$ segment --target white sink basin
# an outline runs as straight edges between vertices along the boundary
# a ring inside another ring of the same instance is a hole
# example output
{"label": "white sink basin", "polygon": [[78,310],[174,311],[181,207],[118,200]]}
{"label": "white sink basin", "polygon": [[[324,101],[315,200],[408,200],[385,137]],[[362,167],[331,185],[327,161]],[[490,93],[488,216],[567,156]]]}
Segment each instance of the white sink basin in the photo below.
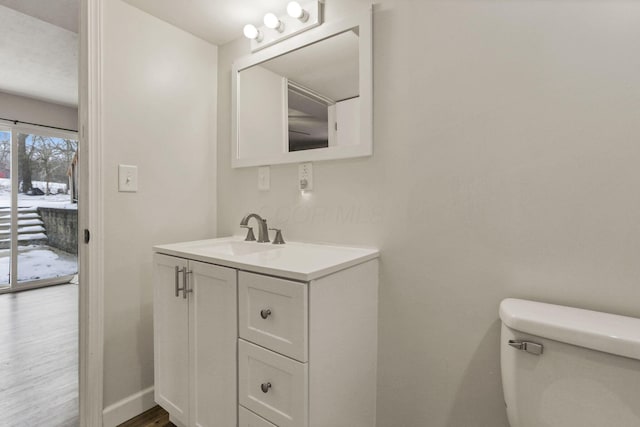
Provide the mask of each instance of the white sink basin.
{"label": "white sink basin", "polygon": [[246,255],[277,249],[278,246],[267,243],[260,243],[240,241],[232,241],[228,242],[210,243],[207,245],[200,247],[199,250],[206,253],[218,254],[232,256],[239,256]]}

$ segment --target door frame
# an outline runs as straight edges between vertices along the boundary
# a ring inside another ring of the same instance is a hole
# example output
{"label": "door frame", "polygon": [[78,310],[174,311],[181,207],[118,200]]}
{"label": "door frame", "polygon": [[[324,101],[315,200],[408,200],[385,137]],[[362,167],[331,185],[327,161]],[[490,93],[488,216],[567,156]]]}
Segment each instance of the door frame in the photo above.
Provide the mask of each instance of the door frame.
{"label": "door frame", "polygon": [[[79,158],[78,162],[79,208],[79,295],[79,424],[84,427],[103,427],[103,376],[104,318],[103,296],[104,292],[104,233],[103,205],[104,201],[102,157],[103,138],[102,125],[102,34],[103,0],[80,0],[79,63]],[[88,243],[84,241],[85,235],[84,229],[90,232],[90,239]]]}
{"label": "door frame", "polygon": [[[79,376],[79,425],[85,427],[103,427],[103,376],[104,318],[103,300],[104,290],[103,232],[104,228],[103,207],[104,202],[102,160],[103,135],[102,130],[102,34],[103,0],[80,0],[79,60],[78,69],[79,74],[78,133],[78,183],[79,189],[78,216],[79,330]],[[15,130],[29,128],[25,126],[8,125],[12,133],[12,146]],[[90,242],[84,242],[85,230],[90,230]]]}

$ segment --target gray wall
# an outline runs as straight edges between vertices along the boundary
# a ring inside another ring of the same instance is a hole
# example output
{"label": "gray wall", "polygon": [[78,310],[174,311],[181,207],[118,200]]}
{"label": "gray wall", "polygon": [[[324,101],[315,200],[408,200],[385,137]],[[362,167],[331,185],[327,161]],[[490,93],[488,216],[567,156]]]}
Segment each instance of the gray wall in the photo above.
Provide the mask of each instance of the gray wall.
{"label": "gray wall", "polygon": [[[237,233],[239,219],[250,210],[265,214],[272,226],[283,227],[285,239],[376,245],[382,250],[381,266],[378,427],[503,427],[507,425],[500,385],[498,304],[504,297],[521,297],[619,313],[640,317],[640,191],[640,54],[640,3],[624,1],[379,1],[374,11],[375,156],[363,159],[314,163],[314,191],[309,199],[302,199],[296,188],[297,165],[271,167],[271,192],[257,191],[257,168],[230,169],[230,70],[233,59],[248,52],[247,42],[241,39],[220,48],[218,153],[219,236]],[[325,1],[329,21],[363,6],[367,1]]]}
{"label": "gray wall", "polygon": [[78,213],[77,209],[54,208],[46,207],[39,207],[38,210],[40,214],[46,230],[47,239],[47,245],[74,254],[78,254]]}
{"label": "gray wall", "polygon": [[[68,129],[77,130],[78,116],[77,108],[60,105],[6,93],[0,91],[0,117],[9,119],[35,123]],[[0,125],[5,123],[0,121]]]}
{"label": "gray wall", "polygon": [[[104,301],[105,342],[104,357],[104,404],[117,412],[129,397],[153,385],[153,350],[152,305],[153,297],[151,276],[152,246],[156,244],[200,239],[215,235],[216,126],[217,48],[210,44],[153,17],[119,0],[104,1],[103,114],[104,144],[102,156],[104,176],[104,274],[105,278]],[[118,193],[117,164],[138,165],[138,193]]]}

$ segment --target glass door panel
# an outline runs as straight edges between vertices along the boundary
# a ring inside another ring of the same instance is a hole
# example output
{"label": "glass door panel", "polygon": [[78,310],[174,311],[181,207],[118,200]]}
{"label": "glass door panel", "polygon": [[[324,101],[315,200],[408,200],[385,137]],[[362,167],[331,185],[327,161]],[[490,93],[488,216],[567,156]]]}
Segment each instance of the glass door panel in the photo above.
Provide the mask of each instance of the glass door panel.
{"label": "glass door panel", "polygon": [[77,202],[74,198],[74,175],[77,148],[78,144],[76,139],[40,134],[19,132],[16,139],[18,156],[17,177],[19,183],[17,187],[17,230],[16,243],[17,251],[16,282],[18,286],[27,284],[40,283],[64,282],[77,274]]}
{"label": "glass door panel", "polygon": [[12,204],[11,193],[11,152],[12,140],[11,129],[0,127],[0,290],[10,288],[11,254],[11,208]]}

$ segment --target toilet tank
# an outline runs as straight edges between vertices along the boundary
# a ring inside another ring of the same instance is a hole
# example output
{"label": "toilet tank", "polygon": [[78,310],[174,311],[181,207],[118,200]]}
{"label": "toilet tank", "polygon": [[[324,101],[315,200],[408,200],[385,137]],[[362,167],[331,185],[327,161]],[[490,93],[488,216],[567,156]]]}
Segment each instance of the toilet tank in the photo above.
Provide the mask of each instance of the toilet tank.
{"label": "toilet tank", "polygon": [[640,427],[640,319],[561,306],[516,299],[505,299],[500,306],[500,317],[502,321],[501,344],[501,364],[504,398],[511,427]]}

